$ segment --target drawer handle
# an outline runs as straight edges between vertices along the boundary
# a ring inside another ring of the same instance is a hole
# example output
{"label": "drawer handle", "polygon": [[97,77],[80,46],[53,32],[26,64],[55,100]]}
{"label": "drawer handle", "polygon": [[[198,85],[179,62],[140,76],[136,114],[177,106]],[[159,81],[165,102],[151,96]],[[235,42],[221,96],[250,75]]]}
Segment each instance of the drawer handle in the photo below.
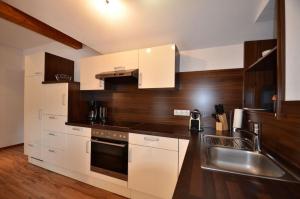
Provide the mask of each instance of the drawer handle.
{"label": "drawer handle", "polygon": [[74,128],[76,127],[72,128],[72,130],[76,131],[80,131],[80,128]]}
{"label": "drawer handle", "polygon": [[31,144],[28,144],[29,147],[35,147]]}
{"label": "drawer handle", "polygon": [[56,117],[54,116],[49,116],[49,119],[56,119]]}
{"label": "drawer handle", "polygon": [[147,141],[155,142],[159,141],[159,138],[158,138],[144,137],[144,140]]}
{"label": "drawer handle", "polygon": [[41,72],[36,72],[33,74],[37,75],[41,75],[43,73]]}
{"label": "drawer handle", "polygon": [[55,153],[55,150],[53,150],[49,149],[48,151],[52,153]]}
{"label": "drawer handle", "polygon": [[48,133],[48,135],[53,136],[57,136],[53,133]]}

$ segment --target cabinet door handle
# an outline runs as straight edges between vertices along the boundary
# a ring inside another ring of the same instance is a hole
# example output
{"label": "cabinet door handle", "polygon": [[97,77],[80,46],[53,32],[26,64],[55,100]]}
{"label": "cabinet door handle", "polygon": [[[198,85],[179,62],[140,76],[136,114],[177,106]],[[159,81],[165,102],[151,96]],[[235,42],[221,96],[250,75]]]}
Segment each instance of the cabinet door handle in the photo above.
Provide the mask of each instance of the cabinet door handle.
{"label": "cabinet door handle", "polygon": [[142,73],[140,71],[138,79],[138,86],[142,86]]}
{"label": "cabinet door handle", "polygon": [[80,131],[80,128],[77,128],[73,127],[72,130],[76,131]]}
{"label": "cabinet door handle", "polygon": [[89,139],[86,143],[86,153],[90,154],[89,153],[89,145],[90,141]]}
{"label": "cabinet door handle", "polygon": [[29,147],[34,147],[33,144],[28,144]]}
{"label": "cabinet door handle", "polygon": [[48,151],[52,153],[55,153],[55,150],[53,150],[49,149]]}
{"label": "cabinet door handle", "polygon": [[62,94],[62,105],[65,106],[66,104],[65,99],[66,95],[64,94]]}
{"label": "cabinet door handle", "polygon": [[36,72],[33,74],[37,75],[41,75],[43,73],[41,72]]}
{"label": "cabinet door handle", "polygon": [[48,135],[53,136],[57,136],[53,133],[48,133]]}
{"label": "cabinet door handle", "polygon": [[132,162],[132,149],[133,148],[129,147],[128,154],[128,162]]}
{"label": "cabinet door handle", "polygon": [[41,120],[42,120],[42,109],[39,109],[38,114],[38,119]]}
{"label": "cabinet door handle", "polygon": [[56,117],[54,116],[50,116],[47,118],[52,119],[56,119]]}
{"label": "cabinet door handle", "polygon": [[144,136],[144,140],[147,141],[155,142],[159,141],[159,138],[145,137]]}

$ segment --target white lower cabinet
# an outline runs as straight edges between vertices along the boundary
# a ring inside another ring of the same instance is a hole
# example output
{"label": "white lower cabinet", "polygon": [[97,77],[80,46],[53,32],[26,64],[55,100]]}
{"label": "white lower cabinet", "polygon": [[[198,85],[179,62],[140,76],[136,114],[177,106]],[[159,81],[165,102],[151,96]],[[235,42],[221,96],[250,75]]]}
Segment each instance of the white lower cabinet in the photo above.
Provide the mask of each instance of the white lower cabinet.
{"label": "white lower cabinet", "polygon": [[67,148],[66,152],[67,158],[66,157],[67,167],[68,169],[74,172],[78,172],[79,173],[88,175],[90,170],[90,138],[76,135],[72,135],[68,134],[67,137]]}
{"label": "white lower cabinet", "polygon": [[[177,150],[171,150],[146,146],[135,144],[129,144],[129,153],[128,176],[128,187],[133,190],[154,196],[158,198],[168,199],[172,197],[176,184],[178,176],[178,138],[177,141]],[[151,139],[155,142],[159,142],[161,140]],[[175,139],[170,138],[171,143]],[[131,133],[130,138],[134,137]],[[158,143],[157,146],[163,146]],[[145,136],[146,140],[149,136]],[[163,138],[163,140],[169,138]]]}
{"label": "white lower cabinet", "polygon": [[44,161],[51,164],[64,168],[66,167],[65,154],[65,152],[66,151],[51,147],[43,146],[42,149],[42,156]]}

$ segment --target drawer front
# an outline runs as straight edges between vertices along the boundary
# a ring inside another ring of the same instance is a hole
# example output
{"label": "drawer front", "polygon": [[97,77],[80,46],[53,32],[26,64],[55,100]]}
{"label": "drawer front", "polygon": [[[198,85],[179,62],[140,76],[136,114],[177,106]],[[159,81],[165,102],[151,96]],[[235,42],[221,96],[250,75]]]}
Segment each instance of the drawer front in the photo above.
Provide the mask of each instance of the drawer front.
{"label": "drawer front", "polygon": [[140,134],[136,134],[130,133],[129,136],[129,143],[143,146],[146,146],[158,148],[169,150],[178,151],[178,139],[174,138],[169,138],[157,136],[147,135]]}
{"label": "drawer front", "polygon": [[66,146],[66,139],[67,135],[63,133],[54,132],[50,131],[43,131],[42,136],[42,145],[48,147],[50,147],[58,149],[64,150]]}
{"label": "drawer front", "polygon": [[40,144],[30,143],[24,143],[24,150],[25,154],[29,156],[30,157],[32,157],[38,159],[42,159],[41,154],[41,146]]}
{"label": "drawer front", "polygon": [[44,161],[52,164],[57,166],[64,167],[65,167],[66,163],[65,162],[65,155],[63,150],[56,149],[49,147],[42,147],[42,157]]}
{"label": "drawer front", "polygon": [[62,116],[52,115],[45,114],[44,116],[43,129],[45,130],[57,132],[67,133],[67,129],[65,123],[67,122],[67,118],[66,116]]}
{"label": "drawer front", "polygon": [[91,136],[91,128],[82,127],[72,126],[67,126],[68,135],[69,134],[79,136],[86,137],[90,138]]}

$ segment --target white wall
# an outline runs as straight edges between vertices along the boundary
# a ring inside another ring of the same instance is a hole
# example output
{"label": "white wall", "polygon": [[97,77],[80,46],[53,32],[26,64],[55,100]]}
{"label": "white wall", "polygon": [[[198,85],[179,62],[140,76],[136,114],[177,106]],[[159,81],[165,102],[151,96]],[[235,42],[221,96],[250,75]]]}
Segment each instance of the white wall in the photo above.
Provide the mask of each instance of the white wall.
{"label": "white wall", "polygon": [[300,69],[300,58],[299,54],[300,50],[300,36],[299,38],[300,32],[300,0],[285,0],[286,12],[285,10],[286,16],[286,100],[300,100],[300,83],[299,79]]}
{"label": "white wall", "polygon": [[193,71],[216,70],[220,69],[243,68],[243,50],[244,52],[243,44],[238,44],[234,45],[222,46],[217,47],[191,50],[187,51],[180,51],[180,72]]}
{"label": "white wall", "polygon": [[75,61],[74,66],[75,73],[74,77],[75,81],[79,81],[79,74],[80,70],[79,63],[79,59],[83,57],[99,55],[100,54],[92,49],[85,46],[82,49],[78,50],[74,49],[57,42],[52,42],[52,43],[45,45],[29,49],[24,50],[24,55],[32,54],[38,52],[46,52],[69,59]]}
{"label": "white wall", "polygon": [[0,148],[3,147],[21,143],[23,143],[23,101],[24,79],[24,56],[22,55],[22,51],[13,48],[0,45],[0,110]]}

